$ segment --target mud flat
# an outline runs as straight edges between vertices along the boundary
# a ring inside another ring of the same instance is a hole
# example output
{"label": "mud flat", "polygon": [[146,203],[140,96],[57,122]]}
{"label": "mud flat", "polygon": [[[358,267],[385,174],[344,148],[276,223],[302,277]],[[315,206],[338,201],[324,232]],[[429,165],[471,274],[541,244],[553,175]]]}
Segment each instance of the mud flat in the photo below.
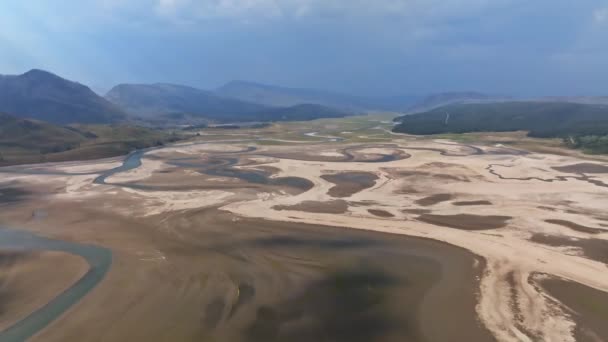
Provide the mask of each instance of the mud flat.
{"label": "mud flat", "polygon": [[600,164],[592,163],[580,163],[577,164],[562,166],[553,167],[553,169],[561,172],[568,173],[585,174],[583,173],[596,174],[608,174],[608,166]]}
{"label": "mud flat", "polygon": [[[493,337],[481,324],[476,315],[478,278],[483,272],[483,261],[463,249],[430,240],[323,226],[241,218],[217,209],[193,210],[176,215],[157,216],[130,222],[81,207],[76,213],[65,217],[58,208],[49,208],[47,222],[79,222],[80,216],[91,222],[76,236],[69,224],[62,226],[62,233],[83,239],[98,239],[115,250],[116,260],[106,279],[67,314],[36,336],[33,341],[55,341],[100,339],[112,341],[127,340],[163,341],[311,341],[327,339],[335,341],[444,341],[450,338],[475,341],[494,341]],[[102,226],[106,237],[97,237]]]}
{"label": "mud flat", "polygon": [[85,274],[89,267],[85,260],[75,255],[61,252],[33,252],[13,250],[1,250],[0,255],[0,298],[2,298],[2,304],[0,312],[0,331],[4,330],[43,306],[71,286]]}
{"label": "mud flat", "polygon": [[541,234],[535,234],[531,237],[531,241],[555,247],[572,247],[579,248],[584,256],[590,259],[601,262],[608,266],[608,240],[598,239],[576,239],[560,236]]}
{"label": "mud flat", "polygon": [[[3,285],[4,305],[15,310],[4,313],[2,317],[6,326],[0,333],[0,340],[9,342],[27,340],[40,332],[74,305],[98,284],[104,277],[111,264],[111,253],[103,248],[44,238],[21,230],[13,230],[0,227],[0,250],[8,251],[5,255],[6,266],[9,270]],[[41,251],[46,251],[39,255],[38,260],[27,260]],[[62,262],[62,270],[56,271],[58,261]]]}
{"label": "mud flat", "polygon": [[[599,173],[566,174],[556,169],[589,162],[585,159],[544,154],[498,153],[492,147],[464,145],[444,140],[419,140],[398,136],[393,144],[258,145],[256,150],[188,145],[162,148],[144,156],[127,158],[121,167],[93,174],[71,175],[50,166],[48,173],[7,173],[6,185],[22,187],[28,194],[2,204],[1,220],[55,238],[111,248],[116,261],[100,285],[34,339],[42,341],[99,340],[192,341],[343,341],[483,341],[496,339],[500,341],[542,340],[574,342],[577,323],[563,304],[534,283],[534,275],[540,272],[602,291],[608,291],[606,235],[580,229],[601,227],[608,203],[606,177]],[[324,177],[355,172],[366,175],[349,181]],[[312,160],[297,160],[300,154]],[[339,194],[331,190],[342,185]],[[93,170],[85,165],[76,169]]]}
{"label": "mud flat", "polygon": [[575,331],[575,336],[578,341],[604,341],[608,340],[608,327],[605,322],[608,322],[608,294],[604,292],[570,281],[553,277],[537,276],[539,284],[552,296],[558,300],[577,323]]}

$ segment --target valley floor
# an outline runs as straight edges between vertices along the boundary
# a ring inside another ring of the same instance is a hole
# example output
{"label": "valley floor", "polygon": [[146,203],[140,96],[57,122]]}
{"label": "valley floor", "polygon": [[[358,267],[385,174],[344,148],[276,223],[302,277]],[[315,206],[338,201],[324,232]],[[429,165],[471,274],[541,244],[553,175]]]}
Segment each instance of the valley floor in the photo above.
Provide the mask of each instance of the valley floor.
{"label": "valley floor", "polygon": [[[123,166],[120,158],[99,161],[35,165],[4,169],[0,179],[0,224],[50,238],[105,247],[112,252],[112,265],[106,276],[90,293],[35,336],[34,341],[102,340],[107,341],[301,341],[322,340],[345,341],[592,341],[608,339],[608,333],[602,323],[608,319],[604,304],[608,301],[608,164],[578,156],[530,152],[501,145],[424,139],[388,134],[382,125],[369,129],[333,126],[266,138],[259,132],[236,132],[231,136],[203,136],[204,141],[176,144],[134,156]],[[60,285],[72,282],[79,266],[63,265],[76,271],[58,275]],[[26,297],[5,286],[3,296],[14,302]],[[1,310],[0,323],[16,313]]]}

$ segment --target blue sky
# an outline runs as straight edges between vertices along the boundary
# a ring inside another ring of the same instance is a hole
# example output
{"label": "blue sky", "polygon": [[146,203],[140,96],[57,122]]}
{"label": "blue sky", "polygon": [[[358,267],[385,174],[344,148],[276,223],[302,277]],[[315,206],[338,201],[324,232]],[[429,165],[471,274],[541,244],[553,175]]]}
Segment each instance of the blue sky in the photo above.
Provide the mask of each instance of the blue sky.
{"label": "blue sky", "polygon": [[335,91],[373,95],[422,94],[441,91],[472,90],[520,96],[537,95],[608,95],[608,1],[603,0],[67,0],[0,1],[0,74],[18,74],[33,68],[42,68],[89,85],[100,92],[122,82],[171,82],[211,89],[234,78],[288,86],[321,88]]}

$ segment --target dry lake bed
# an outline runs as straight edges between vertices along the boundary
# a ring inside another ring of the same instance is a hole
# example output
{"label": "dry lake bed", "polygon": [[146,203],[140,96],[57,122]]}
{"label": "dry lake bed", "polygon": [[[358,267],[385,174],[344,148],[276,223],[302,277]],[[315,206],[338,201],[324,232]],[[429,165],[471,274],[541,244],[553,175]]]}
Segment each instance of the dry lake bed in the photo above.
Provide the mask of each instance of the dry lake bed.
{"label": "dry lake bed", "polygon": [[575,156],[536,153],[490,144],[469,144],[386,134],[381,142],[358,134],[357,139],[337,138],[334,133],[271,138],[237,132],[231,137],[201,136],[201,140],[136,152],[127,157],[94,161],[18,166],[0,169],[0,341],[312,341],[608,341],[608,175],[608,164]]}

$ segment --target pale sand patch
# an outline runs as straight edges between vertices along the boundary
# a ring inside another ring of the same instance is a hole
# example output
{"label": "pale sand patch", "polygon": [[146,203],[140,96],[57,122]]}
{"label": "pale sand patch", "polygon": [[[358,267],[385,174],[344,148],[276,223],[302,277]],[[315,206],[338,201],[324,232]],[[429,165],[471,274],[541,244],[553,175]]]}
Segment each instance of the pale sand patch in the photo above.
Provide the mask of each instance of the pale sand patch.
{"label": "pale sand patch", "polygon": [[128,213],[133,214],[134,213],[139,216],[151,216],[167,212],[191,209],[198,209],[207,207],[216,206],[225,202],[234,194],[230,192],[217,190],[205,191],[140,191],[127,188],[122,188],[125,192],[133,194],[142,200],[136,208],[124,208]]}
{"label": "pale sand patch", "polygon": [[217,144],[205,143],[203,144],[177,145],[161,149],[154,150],[147,153],[147,155],[163,156],[167,156],[173,154],[200,155],[203,155],[207,153],[220,152],[235,152],[242,151],[248,148],[250,145],[226,144]]}
{"label": "pale sand patch", "polygon": [[54,165],[51,169],[55,170],[70,173],[102,172],[108,170],[118,167],[122,164],[122,158],[117,159],[113,158],[109,160],[101,161],[90,163],[76,162],[62,163]]}
{"label": "pale sand patch", "polygon": [[389,155],[395,152],[395,149],[387,148],[364,148],[366,149],[361,149],[356,151],[357,153],[366,154],[374,154]]}
{"label": "pale sand patch", "polygon": [[319,153],[320,156],[331,157],[344,157],[344,154],[340,153],[341,152],[331,151],[323,151]]}
{"label": "pale sand patch", "polygon": [[140,167],[127,171],[118,173],[111,176],[106,179],[106,183],[110,184],[113,183],[123,183],[139,181],[143,180],[152,176],[154,172],[156,172],[163,168],[166,164],[162,161],[143,157],[141,160],[142,164]]}

